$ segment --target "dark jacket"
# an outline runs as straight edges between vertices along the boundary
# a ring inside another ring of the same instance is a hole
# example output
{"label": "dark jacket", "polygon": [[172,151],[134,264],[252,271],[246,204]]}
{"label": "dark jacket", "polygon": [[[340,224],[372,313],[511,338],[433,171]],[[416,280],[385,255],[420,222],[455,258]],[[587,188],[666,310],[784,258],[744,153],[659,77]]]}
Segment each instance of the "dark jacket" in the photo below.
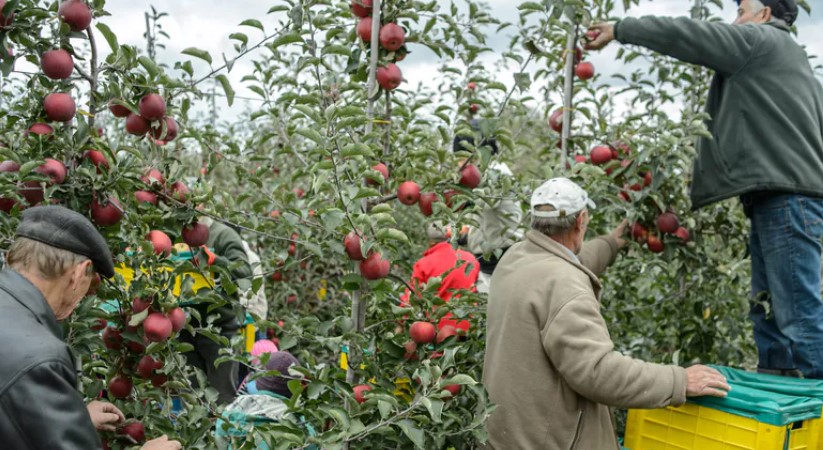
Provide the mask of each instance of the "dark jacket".
{"label": "dark jacket", "polygon": [[11,270],[0,271],[0,375],[0,448],[19,450],[66,450],[70,449],[85,450],[101,449],[102,445],[77,386],[74,361],[53,312],[38,289],[19,273]]}
{"label": "dark jacket", "polygon": [[[234,284],[238,285],[250,286],[253,273],[240,236],[228,226],[210,219],[206,220],[200,219],[209,226],[209,237],[207,245],[217,257],[213,265],[230,269]],[[220,317],[213,323],[225,333],[231,333],[237,331],[246,318],[244,317],[237,318],[234,308],[239,304],[240,293],[244,286],[240,286],[239,291],[231,295],[226,294],[231,300],[230,304],[208,311],[209,304],[201,305],[196,307],[203,318],[216,313]]]}
{"label": "dark jacket", "polygon": [[776,191],[823,197],[823,89],[814,76],[806,53],[794,40],[787,29],[774,24],[756,25],[735,25],[682,18],[643,17],[623,19],[615,27],[615,37],[619,42],[639,45],[683,61],[707,67],[715,71],[708,97],[706,109],[712,118],[707,125],[712,134],[712,138],[700,138],[694,169],[691,198],[694,209],[740,194],[761,191]]}

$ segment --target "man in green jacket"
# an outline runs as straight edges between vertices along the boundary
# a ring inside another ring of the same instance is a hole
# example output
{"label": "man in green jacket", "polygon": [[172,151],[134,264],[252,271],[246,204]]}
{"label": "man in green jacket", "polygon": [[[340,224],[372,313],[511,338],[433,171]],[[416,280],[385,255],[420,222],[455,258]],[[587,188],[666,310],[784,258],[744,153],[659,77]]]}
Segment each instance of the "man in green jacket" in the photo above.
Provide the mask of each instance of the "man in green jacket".
{"label": "man in green jacket", "polygon": [[715,370],[700,364],[686,368],[642,362],[616,352],[600,310],[601,285],[597,275],[610,265],[625,242],[621,237],[625,229],[625,222],[610,234],[584,243],[589,217],[588,208],[595,207],[584,190],[566,178],[555,178],[536,188],[531,199],[532,229],[503,255],[492,276],[487,308],[487,335],[483,379],[491,401],[498,406],[488,420],[489,448],[499,450],[530,449],[553,450],[619,450],[609,407],[634,408],[656,408],[684,403],[687,396],[709,395],[725,396],[729,388],[723,376]]}
{"label": "man in green jacket", "polygon": [[706,110],[712,118],[706,123],[713,137],[700,139],[693,174],[691,197],[694,209],[738,195],[751,222],[749,247],[752,261],[752,305],[750,311],[759,358],[759,370],[766,373],[823,378],[823,302],[821,298],[821,238],[823,234],[823,89],[815,78],[806,53],[791,37],[790,28],[797,16],[795,0],[738,0],[738,17],[733,24],[661,17],[626,18],[614,24],[596,24],[590,30],[598,35],[587,46],[598,50],[613,40],[642,46],[683,61],[707,67],[715,72],[708,95]]}
{"label": "man in green jacket", "polygon": [[[203,321],[207,323],[211,322],[220,331],[221,335],[230,340],[236,336],[245,316],[237,316],[236,310],[244,313],[239,301],[240,293],[249,288],[253,274],[242,240],[238,233],[224,224],[208,218],[201,218],[200,222],[209,227],[209,237],[204,250],[208,259],[208,265],[221,266],[230,272],[234,284],[238,285],[238,292],[232,295],[225,294],[230,301],[228,304],[215,308],[211,308],[211,303],[195,306]],[[185,354],[189,364],[205,372],[210,386],[218,391],[220,403],[229,403],[235,399],[238,382],[238,362],[226,361],[215,367],[214,363],[220,356],[221,346],[206,336],[197,334],[193,335],[185,330],[180,333],[180,340],[194,345],[194,350]],[[216,316],[211,320],[206,320],[210,316]],[[193,326],[200,326],[196,322]]]}

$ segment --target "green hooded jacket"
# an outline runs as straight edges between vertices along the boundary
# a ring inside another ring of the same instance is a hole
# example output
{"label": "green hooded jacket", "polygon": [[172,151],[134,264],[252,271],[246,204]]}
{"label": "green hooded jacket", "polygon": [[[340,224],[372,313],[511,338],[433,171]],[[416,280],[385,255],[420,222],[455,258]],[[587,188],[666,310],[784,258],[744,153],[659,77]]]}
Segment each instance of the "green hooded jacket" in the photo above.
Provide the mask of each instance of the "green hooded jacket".
{"label": "green hooded jacket", "polygon": [[823,88],[814,75],[806,53],[793,39],[788,29],[775,23],[736,25],[683,18],[644,17],[625,19],[615,24],[614,37],[621,43],[638,45],[689,63],[704,66],[715,71],[708,96],[706,108],[712,119],[706,122],[713,138],[700,138],[697,145],[698,155],[694,165],[691,193],[692,207],[696,209],[727,198],[750,192],[775,191],[823,197]]}

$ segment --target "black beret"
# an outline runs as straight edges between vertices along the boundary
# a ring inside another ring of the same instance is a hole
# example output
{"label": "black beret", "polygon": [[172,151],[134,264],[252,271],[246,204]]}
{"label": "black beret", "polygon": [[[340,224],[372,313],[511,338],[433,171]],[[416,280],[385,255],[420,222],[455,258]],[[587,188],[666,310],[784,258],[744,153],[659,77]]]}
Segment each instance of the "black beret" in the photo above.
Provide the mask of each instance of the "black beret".
{"label": "black beret", "polygon": [[80,255],[88,257],[93,263],[95,270],[101,275],[107,278],[114,277],[114,268],[112,256],[105,240],[92,223],[84,216],[76,212],[61,206],[52,205],[48,206],[40,206],[27,209],[23,212],[23,219],[16,230],[16,236],[30,239]]}

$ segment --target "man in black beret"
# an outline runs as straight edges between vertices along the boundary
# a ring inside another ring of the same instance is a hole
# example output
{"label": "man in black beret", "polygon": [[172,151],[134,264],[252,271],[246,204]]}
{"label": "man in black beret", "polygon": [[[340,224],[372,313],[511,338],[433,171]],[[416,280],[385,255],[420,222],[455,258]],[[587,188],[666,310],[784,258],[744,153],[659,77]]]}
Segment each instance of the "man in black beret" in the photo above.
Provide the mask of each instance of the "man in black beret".
{"label": "man in black beret", "polygon": [[754,336],[759,356],[759,372],[823,379],[823,303],[821,299],[821,240],[823,229],[823,90],[813,71],[805,50],[793,39],[790,31],[798,12],[795,0],[735,0],[738,7],[734,24],[679,18],[656,17],[626,18],[614,24],[596,24],[590,28],[588,48],[598,49],[615,40],[623,44],[639,45],[686,62],[705,66],[715,72],[706,102],[706,111],[711,117],[705,124],[712,135],[698,139],[691,191],[692,208],[699,208],[738,195],[751,224],[749,243],[752,265],[752,300],[749,315],[754,325]]}
{"label": "man in black beret", "polygon": [[[84,216],[60,206],[42,206],[25,210],[15,239],[6,255],[7,268],[0,273],[0,394],[0,447],[17,450],[36,449],[102,449],[102,444],[96,430],[113,430],[125,417],[114,405],[96,401],[86,405],[78,391],[74,359],[63,338],[58,322],[68,318],[89,289],[97,273],[107,278],[114,276],[113,260],[105,240]],[[180,444],[164,436],[144,444],[142,450],[164,450],[181,449]]]}

